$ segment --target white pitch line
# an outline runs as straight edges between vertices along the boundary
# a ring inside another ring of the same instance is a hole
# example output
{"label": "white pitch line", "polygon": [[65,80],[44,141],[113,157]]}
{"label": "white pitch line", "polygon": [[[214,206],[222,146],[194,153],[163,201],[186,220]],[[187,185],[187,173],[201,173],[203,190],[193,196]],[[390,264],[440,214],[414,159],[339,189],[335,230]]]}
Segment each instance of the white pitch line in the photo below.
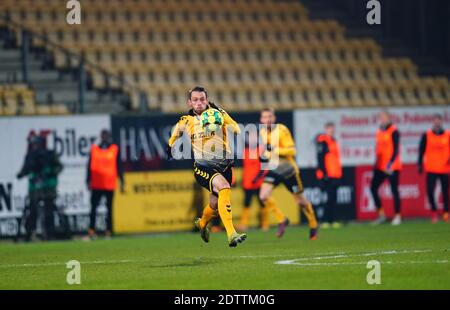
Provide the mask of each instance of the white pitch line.
{"label": "white pitch line", "polygon": [[[298,256],[295,254],[279,254],[277,255],[250,255],[228,256],[204,257],[210,259],[248,259],[271,258],[275,258],[291,256]],[[65,266],[66,262],[49,262],[47,263],[34,263],[12,264],[0,264],[0,268],[9,268],[32,267],[36,267],[59,266]],[[106,260],[88,261],[80,262],[81,265],[102,264],[110,264],[133,263],[139,263],[152,262],[153,260],[149,259],[147,260]],[[338,254],[343,252],[331,252],[329,253],[322,253],[318,255],[325,255]],[[199,259],[199,257],[195,257],[194,259]]]}
{"label": "white pitch line", "polygon": [[[0,268],[7,268],[26,267],[37,267],[58,266],[65,266],[67,262],[50,262],[48,263],[36,263],[14,264],[2,264],[1,263]],[[80,263],[81,265],[102,264],[115,264],[128,263],[137,262],[139,261],[127,260],[100,260],[96,261],[84,261],[86,262],[81,261]]]}
{"label": "white pitch line", "polygon": [[[332,266],[353,265],[365,265],[368,263],[366,262],[333,262],[325,263],[327,262],[319,263],[307,263],[293,262],[295,263],[291,263],[288,265],[303,266]],[[434,261],[400,261],[396,262],[390,261],[382,262],[382,264],[390,264],[394,265],[399,264],[447,264],[450,262],[447,260],[438,260]]]}
{"label": "white pitch line", "polygon": [[[281,260],[274,263],[277,264],[286,265],[290,264],[294,265],[298,262],[313,260],[319,260],[340,258],[355,257],[359,256],[361,257],[377,255],[386,255],[416,253],[422,253],[431,252],[431,250],[404,250],[400,251],[394,250],[375,252],[355,254],[341,252],[318,253],[319,256],[310,257],[306,257],[290,260]],[[292,256],[298,256],[294,254],[280,254],[276,255],[252,255],[230,256],[206,257],[208,259],[250,259],[273,258]],[[111,264],[141,263],[151,262],[154,261],[151,259],[146,260],[106,260],[84,261],[80,261],[80,265]],[[0,264],[0,268],[10,268],[33,267],[63,266],[65,266],[66,262],[50,262],[46,263],[35,263],[13,264]],[[193,259],[200,259],[197,257]],[[449,261],[443,261],[446,263]]]}
{"label": "white pitch line", "polygon": [[[302,265],[306,266],[321,265],[329,265],[358,264],[365,264],[368,262],[341,262],[319,263],[301,263],[305,261],[323,260],[344,258],[355,257],[381,256],[390,255],[409,254],[428,253],[433,251],[431,250],[388,250],[390,251],[371,252],[367,253],[351,254],[344,253],[337,255],[316,256],[312,257],[306,257],[290,260],[282,260],[274,262],[274,264],[285,265]],[[437,261],[434,263],[446,263],[449,261]],[[417,262],[420,263],[420,261]]]}

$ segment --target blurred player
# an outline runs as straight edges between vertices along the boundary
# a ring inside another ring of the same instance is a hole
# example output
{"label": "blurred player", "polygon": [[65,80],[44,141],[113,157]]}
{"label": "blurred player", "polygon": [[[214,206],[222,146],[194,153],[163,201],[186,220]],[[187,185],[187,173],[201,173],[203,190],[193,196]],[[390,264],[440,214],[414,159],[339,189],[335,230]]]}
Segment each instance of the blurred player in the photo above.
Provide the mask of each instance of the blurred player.
{"label": "blurred player", "polygon": [[261,228],[264,230],[268,229],[268,216],[263,204],[259,198],[259,190],[264,178],[264,174],[260,173],[261,169],[261,164],[259,159],[260,151],[258,144],[258,136],[257,132],[250,131],[248,137],[248,141],[246,140],[243,157],[243,165],[242,169],[243,173],[242,178],[242,185],[244,192],[244,203],[239,226],[240,230],[247,230],[250,216],[250,207],[253,196],[256,196],[261,207]]}
{"label": "blurred player", "polygon": [[[234,161],[224,156],[231,153],[228,145],[227,136],[227,126],[231,127],[233,131],[239,133],[240,130],[236,122],[224,111],[208,101],[207,92],[203,87],[198,86],[189,91],[188,96],[188,103],[191,108],[187,115],[182,116],[176,125],[169,140],[168,156],[172,156],[172,149],[177,139],[185,133],[190,138],[194,157],[194,176],[199,184],[210,191],[210,195],[209,204],[204,208],[202,218],[196,220],[195,224],[199,228],[202,238],[205,242],[209,242],[209,230],[208,225],[212,218],[216,217],[218,213],[226,230],[230,247],[235,247],[246,239],[246,234],[241,234],[237,233],[232,223],[231,194],[230,190],[232,179],[232,169]],[[201,123],[201,114],[209,108],[220,110],[224,117],[223,127],[221,127],[209,134],[206,135]],[[215,151],[205,148],[204,145],[210,144],[215,141],[214,145],[220,150],[215,149]],[[216,155],[221,152],[221,156]]]}
{"label": "blurred player", "polygon": [[420,143],[419,149],[418,166],[419,172],[421,175],[424,169],[427,174],[426,178],[428,199],[432,208],[432,222],[436,223],[438,219],[436,204],[434,195],[434,191],[438,180],[441,182],[442,194],[444,202],[444,207],[443,220],[448,223],[449,219],[449,184],[450,162],[450,131],[443,128],[443,119],[441,115],[437,114],[433,118],[433,127],[423,134]]}
{"label": "blurred player", "polygon": [[325,208],[325,223],[320,226],[325,228],[331,226],[338,229],[341,225],[335,221],[334,212],[337,205],[337,189],[339,181],[342,177],[342,169],[340,157],[339,145],[334,137],[335,133],[335,125],[331,122],[325,123],[325,133],[318,135],[316,139],[318,167],[316,173],[317,179],[321,181],[323,187],[327,194],[327,202]]}
{"label": "blurred player", "polygon": [[274,188],[282,182],[292,194],[296,202],[307,218],[310,229],[310,239],[313,240],[317,239],[317,228],[318,226],[312,205],[306,198],[303,193],[303,186],[300,177],[300,173],[295,161],[294,157],[296,153],[295,145],[291,134],[288,128],[281,124],[277,124],[275,113],[273,109],[266,108],[261,111],[260,120],[260,124],[267,125],[260,129],[260,138],[266,149],[262,158],[270,162],[276,162],[276,168],[268,170],[260,190],[260,197],[268,211],[274,212],[278,222],[278,226],[277,237],[283,236],[286,226],[290,223],[288,219],[277,206],[272,194]]}
{"label": "blurred player", "polygon": [[391,225],[397,225],[401,224],[401,202],[399,192],[399,177],[402,166],[400,155],[400,134],[395,125],[392,123],[391,116],[388,111],[383,111],[379,114],[380,126],[376,134],[376,160],[374,169],[374,173],[371,185],[371,191],[378,213],[378,218],[372,224],[380,224],[386,221],[385,215],[381,205],[381,200],[378,193],[378,190],[381,184],[387,179],[389,180],[394,201],[395,214]]}

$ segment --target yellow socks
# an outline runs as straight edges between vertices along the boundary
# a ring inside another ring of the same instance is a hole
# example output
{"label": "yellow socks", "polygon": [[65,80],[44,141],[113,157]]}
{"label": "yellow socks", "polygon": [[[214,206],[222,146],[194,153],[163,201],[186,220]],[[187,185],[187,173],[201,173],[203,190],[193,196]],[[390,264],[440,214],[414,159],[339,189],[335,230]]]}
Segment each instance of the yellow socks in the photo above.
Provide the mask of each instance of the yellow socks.
{"label": "yellow socks", "polygon": [[200,228],[202,228],[202,229],[207,226],[212,219],[217,216],[217,210],[213,210],[210,206],[209,203],[203,210],[202,219],[201,217],[200,224]]}
{"label": "yellow socks", "polygon": [[271,197],[267,199],[264,205],[266,206],[263,208],[267,208],[268,212],[273,212],[275,215],[277,222],[280,223],[284,221],[286,217],[285,216],[283,212],[279,209],[274,198]]}
{"label": "yellow socks", "polygon": [[239,225],[243,227],[244,228],[248,227],[250,215],[250,208],[246,207],[245,206],[242,210],[240,221]]}
{"label": "yellow socks", "polygon": [[318,225],[317,222],[315,215],[314,210],[310,202],[305,206],[303,206],[302,210],[306,217],[308,222],[309,227],[313,229],[317,228]]}
{"label": "yellow socks", "polygon": [[261,229],[265,231],[269,229],[270,228],[269,219],[268,208],[266,207],[262,207],[260,213],[261,211],[261,220],[260,225],[261,223]]}
{"label": "yellow socks", "polygon": [[225,188],[221,190],[220,190],[218,194],[218,209],[220,217],[225,228],[226,230],[228,238],[229,237],[234,233],[236,232],[232,222],[232,215],[231,204],[230,200],[231,192],[229,188]]}

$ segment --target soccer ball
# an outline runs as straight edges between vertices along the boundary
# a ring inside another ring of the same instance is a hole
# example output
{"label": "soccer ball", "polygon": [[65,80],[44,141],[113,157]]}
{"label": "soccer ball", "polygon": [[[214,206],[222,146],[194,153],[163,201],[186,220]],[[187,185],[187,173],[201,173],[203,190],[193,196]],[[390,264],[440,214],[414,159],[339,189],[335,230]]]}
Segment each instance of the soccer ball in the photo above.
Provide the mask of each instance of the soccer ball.
{"label": "soccer ball", "polygon": [[223,115],[219,110],[210,108],[205,111],[201,114],[201,124],[204,129],[211,131],[215,131],[218,127],[223,125],[224,119]]}

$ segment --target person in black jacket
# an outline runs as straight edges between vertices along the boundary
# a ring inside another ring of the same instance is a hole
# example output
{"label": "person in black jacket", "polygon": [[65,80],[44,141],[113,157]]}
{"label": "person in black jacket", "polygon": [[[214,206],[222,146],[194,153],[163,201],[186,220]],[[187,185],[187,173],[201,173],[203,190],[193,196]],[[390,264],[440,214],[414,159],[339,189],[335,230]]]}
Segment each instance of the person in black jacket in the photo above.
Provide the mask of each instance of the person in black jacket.
{"label": "person in black jacket", "polygon": [[24,212],[28,212],[25,223],[26,233],[26,240],[29,241],[35,237],[37,215],[40,203],[44,204],[44,224],[43,239],[50,240],[54,238],[54,219],[53,214],[56,209],[55,203],[57,196],[58,175],[62,171],[63,167],[56,153],[52,150],[48,150],[46,146],[46,141],[44,137],[40,136],[30,136],[29,145],[22,169],[17,175],[18,180],[28,175],[28,207],[24,209]]}

